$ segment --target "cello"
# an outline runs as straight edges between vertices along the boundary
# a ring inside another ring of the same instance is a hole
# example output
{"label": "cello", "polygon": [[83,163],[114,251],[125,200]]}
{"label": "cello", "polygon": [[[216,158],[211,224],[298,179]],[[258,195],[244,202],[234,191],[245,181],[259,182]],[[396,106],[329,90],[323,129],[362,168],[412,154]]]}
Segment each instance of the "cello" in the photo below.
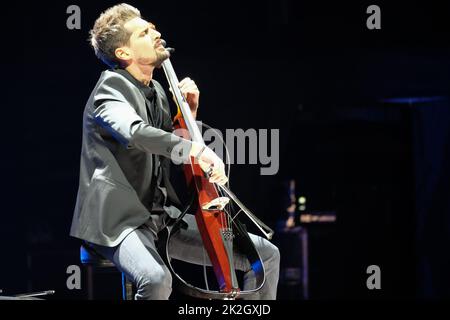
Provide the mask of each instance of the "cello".
{"label": "cello", "polygon": [[[209,175],[211,171],[205,173],[194,157],[190,157],[189,163],[183,164],[184,173],[187,184],[191,192],[191,199],[179,217],[167,227],[167,234],[163,243],[162,256],[183,293],[196,298],[230,300],[247,296],[255,293],[261,289],[265,281],[265,273],[263,263],[243,224],[236,218],[242,212],[254,223],[267,239],[271,239],[274,232],[251,212],[236,196],[227,185],[220,185],[209,182]],[[172,264],[169,249],[170,238],[178,229],[183,217],[188,212],[195,212],[195,217],[202,241],[211,263],[217,283],[218,290],[212,290],[198,287],[187,282],[176,272]],[[179,82],[170,59],[166,58],[161,64],[177,106],[177,113],[172,122],[176,132],[182,132],[182,137],[205,145],[202,135],[186,101],[178,86]],[[246,255],[256,279],[256,287],[245,290],[240,290],[233,259],[234,248],[238,248],[240,253]],[[167,48],[165,40],[161,40],[162,44],[170,54],[174,53],[174,48]]]}

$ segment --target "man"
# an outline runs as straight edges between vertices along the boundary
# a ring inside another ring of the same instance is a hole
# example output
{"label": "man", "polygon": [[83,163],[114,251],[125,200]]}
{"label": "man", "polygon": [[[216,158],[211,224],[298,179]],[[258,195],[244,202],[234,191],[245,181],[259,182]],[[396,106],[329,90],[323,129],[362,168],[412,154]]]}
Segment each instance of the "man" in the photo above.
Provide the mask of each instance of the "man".
{"label": "man", "polygon": [[[155,243],[158,239],[158,232],[165,226],[168,219],[178,217],[181,213],[177,206],[179,201],[169,180],[169,160],[185,161],[192,156],[196,158],[205,172],[212,168],[210,181],[222,185],[227,182],[223,162],[211,149],[181,138],[173,134],[168,100],[160,84],[152,79],[153,72],[169,54],[161,44],[160,34],[152,24],[142,19],[138,10],[128,4],[119,4],[105,11],[97,20],[91,32],[91,43],[97,56],[113,69],[103,72],[87,103],[83,118],[83,134],[80,171],[80,182],[71,231],[71,235],[84,240],[86,244],[113,262],[137,287],[136,299],[168,299],[171,292],[171,274],[156,251]],[[174,258],[200,264],[204,260],[201,238],[193,215],[187,214],[184,219],[188,226],[172,237],[171,251]],[[265,265],[267,278],[265,286],[255,298],[272,299],[276,297],[279,263],[279,252],[275,246],[258,236],[250,235]],[[195,118],[199,102],[199,91],[194,81],[188,78],[180,81],[180,87]],[[239,269],[245,272],[244,287],[252,288],[254,279],[249,262],[237,253],[235,259]]]}

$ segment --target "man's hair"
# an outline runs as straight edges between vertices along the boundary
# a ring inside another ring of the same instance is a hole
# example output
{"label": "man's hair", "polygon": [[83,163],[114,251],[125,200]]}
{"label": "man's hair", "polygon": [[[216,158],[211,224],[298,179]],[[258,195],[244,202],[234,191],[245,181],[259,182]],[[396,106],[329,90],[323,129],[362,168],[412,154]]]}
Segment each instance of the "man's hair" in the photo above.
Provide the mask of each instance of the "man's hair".
{"label": "man's hair", "polygon": [[115,55],[115,50],[120,47],[129,43],[129,40],[131,33],[124,28],[125,23],[134,18],[141,17],[140,11],[134,7],[125,3],[121,3],[110,8],[103,12],[96,21],[93,28],[90,31],[90,42],[95,52],[96,56],[109,66],[113,67],[117,65],[118,61]]}

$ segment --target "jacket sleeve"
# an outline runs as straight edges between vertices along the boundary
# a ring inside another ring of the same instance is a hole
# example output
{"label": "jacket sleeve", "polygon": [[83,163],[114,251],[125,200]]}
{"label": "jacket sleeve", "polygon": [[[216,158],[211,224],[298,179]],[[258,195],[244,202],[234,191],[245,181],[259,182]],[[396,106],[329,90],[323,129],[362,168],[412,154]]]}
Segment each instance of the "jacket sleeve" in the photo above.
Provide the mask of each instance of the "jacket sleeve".
{"label": "jacket sleeve", "polygon": [[191,142],[172,133],[153,127],[142,119],[133,108],[119,89],[121,85],[126,87],[126,84],[120,82],[126,81],[118,77],[108,77],[98,88],[93,100],[93,115],[96,123],[106,130],[120,143],[128,148],[136,148],[143,151],[160,155],[170,158],[175,162],[183,162],[189,158],[189,154],[191,147]]}

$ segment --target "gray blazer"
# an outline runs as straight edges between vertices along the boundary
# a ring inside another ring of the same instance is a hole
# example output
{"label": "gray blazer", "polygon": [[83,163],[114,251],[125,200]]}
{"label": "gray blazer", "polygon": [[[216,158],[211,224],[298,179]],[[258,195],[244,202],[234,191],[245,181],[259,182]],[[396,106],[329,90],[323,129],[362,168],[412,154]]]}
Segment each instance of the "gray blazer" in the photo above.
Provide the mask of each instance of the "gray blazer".
{"label": "gray blazer", "polygon": [[[86,105],[83,117],[83,128],[79,186],[70,235],[97,244],[111,247],[119,244],[129,233],[149,220],[151,214],[142,202],[148,195],[154,163],[152,153],[181,161],[189,157],[191,142],[164,130],[155,128],[148,120],[145,97],[137,87],[122,75],[112,71],[103,71]],[[161,85],[153,80],[158,97],[156,105],[169,115],[166,119],[170,119],[170,112],[167,98]],[[171,123],[165,123],[165,127],[171,128]]]}

